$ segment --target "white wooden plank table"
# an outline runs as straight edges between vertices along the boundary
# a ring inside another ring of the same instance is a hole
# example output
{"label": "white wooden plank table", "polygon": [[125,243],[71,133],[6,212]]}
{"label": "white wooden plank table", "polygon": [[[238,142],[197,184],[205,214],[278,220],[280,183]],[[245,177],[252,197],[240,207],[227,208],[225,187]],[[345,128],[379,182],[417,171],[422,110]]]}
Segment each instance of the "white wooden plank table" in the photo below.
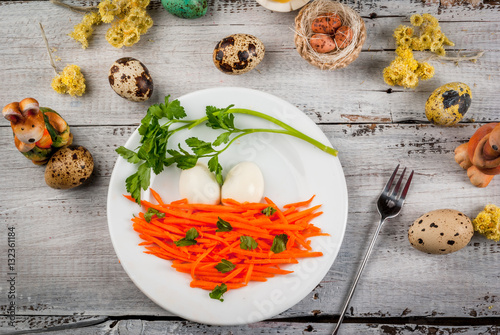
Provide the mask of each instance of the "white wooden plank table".
{"label": "white wooden plank table", "polygon": [[[139,43],[130,48],[114,49],[103,39],[107,27],[98,27],[87,51],[67,36],[82,16],[45,1],[0,1],[0,105],[31,96],[62,114],[71,127],[76,142],[92,151],[96,165],[91,183],[68,191],[50,189],[43,180],[44,170],[25,159],[15,148],[9,123],[0,120],[1,179],[0,190],[0,334],[47,332],[54,334],[328,334],[337,318],[344,298],[378,219],[374,202],[396,162],[416,170],[413,186],[401,215],[385,225],[349,308],[341,334],[497,334],[500,330],[500,244],[476,234],[466,249],[444,256],[427,255],[412,248],[407,239],[408,226],[420,215],[436,208],[455,208],[473,217],[488,203],[500,204],[500,176],[484,189],[472,187],[463,171],[453,160],[453,150],[486,122],[500,122],[500,3],[486,0],[473,7],[464,3],[448,7],[445,1],[347,1],[364,17],[369,35],[359,58],[347,68],[332,72],[319,71],[300,58],[293,45],[293,21],[296,13],[277,13],[266,10],[251,0],[210,0],[207,16],[192,21],[173,17],[155,0],[148,10],[156,23]],[[111,245],[106,218],[106,196],[111,172],[117,157],[114,149],[126,142],[150,104],[160,101],[167,94],[177,97],[196,90],[221,86],[241,86],[269,92],[295,105],[319,125],[337,150],[346,176],[349,195],[349,214],[344,242],[335,263],[320,284],[304,300],[272,319],[246,326],[212,327],[185,321],[159,307],[139,291],[122,269]],[[385,85],[381,73],[394,57],[393,29],[408,22],[410,14],[427,12],[435,15],[457,51],[486,51],[477,63],[432,62],[436,69],[436,76],[411,91]],[[258,36],[266,46],[266,56],[256,70],[241,76],[228,76],[215,69],[210,56],[217,40],[238,31]],[[455,81],[465,82],[472,88],[473,102],[465,121],[454,128],[441,128],[428,124],[423,108],[429,93],[442,84]],[[112,61],[125,56],[135,57],[148,66],[155,83],[153,98],[143,103],[132,103],[118,97],[109,87],[107,73]],[[49,86],[53,74],[37,22],[42,23],[61,70],[67,64],[79,64],[87,80],[88,92],[81,98],[57,95]],[[7,226],[16,229],[16,326],[8,325]],[[97,5],[97,1],[68,1],[81,6]]]}

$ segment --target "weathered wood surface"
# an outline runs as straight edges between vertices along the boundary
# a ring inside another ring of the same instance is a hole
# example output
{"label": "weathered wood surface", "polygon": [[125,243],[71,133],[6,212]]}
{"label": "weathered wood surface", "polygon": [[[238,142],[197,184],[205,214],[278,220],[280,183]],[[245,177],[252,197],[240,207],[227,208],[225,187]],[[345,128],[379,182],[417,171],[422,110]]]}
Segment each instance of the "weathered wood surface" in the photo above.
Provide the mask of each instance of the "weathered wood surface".
{"label": "weathered wood surface", "polygon": [[[18,274],[16,328],[7,326],[6,263],[5,244],[0,246],[0,334],[16,331],[55,329],[54,334],[149,334],[248,333],[327,333],[332,328],[328,318],[338,314],[344,297],[378,218],[373,204],[394,165],[401,163],[416,170],[415,181],[402,214],[385,226],[351,304],[347,317],[357,320],[344,326],[345,334],[497,334],[498,328],[488,326],[488,322],[498,324],[500,284],[497,268],[500,245],[477,235],[463,251],[445,256],[426,255],[411,248],[406,237],[408,227],[415,218],[432,209],[454,208],[474,217],[487,202],[499,204],[500,178],[483,190],[470,185],[464,172],[453,160],[453,149],[468,139],[481,123],[466,123],[454,128],[440,128],[427,124],[422,106],[433,89],[446,82],[461,81],[470,84],[474,95],[467,121],[480,122],[500,121],[499,68],[500,42],[499,38],[500,6],[486,3],[473,8],[468,5],[445,8],[438,3],[415,1],[350,1],[365,19],[369,36],[359,59],[343,71],[321,72],[300,58],[293,46],[293,13],[271,13],[252,1],[212,1],[206,17],[188,22],[165,13],[158,1],[153,1],[150,12],[155,22],[154,28],[133,48],[115,50],[104,39],[105,27],[99,27],[88,50],[84,50],[66,35],[81,16],[43,1],[0,2],[0,74],[0,101],[4,104],[30,95],[62,113],[71,126],[77,143],[88,147],[97,163],[91,184],[73,190],[61,191],[48,188],[43,181],[43,169],[33,165],[14,149],[11,131],[7,122],[0,122],[0,147],[2,151],[0,189],[0,241],[4,240],[7,226],[16,226]],[[319,286],[302,301],[272,320],[247,327],[210,327],[174,320],[172,314],[156,306],[135,287],[121,267],[110,242],[106,219],[106,197],[109,178],[116,159],[115,148],[126,141],[150,104],[170,93],[175,97],[195,90],[215,86],[243,86],[272,93],[296,105],[320,125],[340,154],[349,192],[349,215],[345,238],[337,260]],[[390,95],[380,73],[394,57],[392,31],[397,25],[407,23],[410,14],[428,12],[439,16],[444,31],[456,44],[456,50],[472,51],[485,50],[485,54],[477,63],[463,62],[458,65],[435,61],[436,76],[413,90],[394,89]],[[266,57],[257,70],[241,76],[226,76],[215,69],[210,58],[213,47],[220,38],[235,32],[251,33],[262,39],[266,46]],[[107,72],[112,62],[123,56],[136,57],[147,65],[155,80],[155,93],[150,102],[135,104],[121,99],[108,87]],[[87,79],[88,93],[79,99],[58,95],[49,87],[53,74],[37,23],[42,22],[61,69],[68,63],[80,64]],[[279,318],[298,318],[299,322],[279,322]],[[79,5],[92,5],[98,2],[72,1]],[[396,318],[400,322],[384,322],[384,318]],[[458,318],[462,318],[462,324],[448,323]]]}
{"label": "weathered wood surface", "polygon": [[[310,322],[306,323],[292,322],[261,322],[243,326],[221,327],[204,327],[195,323],[183,321],[149,321],[137,319],[130,320],[105,320],[93,325],[91,320],[83,327],[77,328],[59,329],[65,326],[55,326],[49,334],[58,335],[135,335],[139,334],[160,335],[190,335],[197,334],[244,335],[265,334],[269,335],[284,334],[315,334],[322,335],[331,334],[332,324],[326,323]],[[345,322],[342,327],[342,334],[370,334],[407,335],[427,335],[431,334],[448,335],[458,334],[465,335],[496,335],[500,333],[500,327],[493,325],[472,326],[472,327],[456,325],[435,325],[410,323],[404,324],[377,324],[373,323],[361,324],[349,323]],[[27,334],[24,332],[14,332],[10,335]]]}

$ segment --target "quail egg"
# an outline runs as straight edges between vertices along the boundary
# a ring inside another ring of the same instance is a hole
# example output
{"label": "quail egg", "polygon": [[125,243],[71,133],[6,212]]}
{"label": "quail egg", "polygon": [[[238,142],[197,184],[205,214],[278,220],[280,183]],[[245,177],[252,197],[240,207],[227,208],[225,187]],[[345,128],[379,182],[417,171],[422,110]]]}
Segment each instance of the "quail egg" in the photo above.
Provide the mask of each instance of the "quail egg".
{"label": "quail egg", "polygon": [[207,0],[161,0],[162,4],[165,9],[170,13],[179,17],[184,18],[190,19],[202,17],[206,14],[208,8],[208,4]]}
{"label": "quail egg", "polygon": [[45,172],[45,180],[49,187],[60,189],[69,189],[80,185],[86,181],[92,174],[94,167],[94,163],[92,155],[87,149],[82,146],[78,146],[72,145],[58,150],[48,161]]}
{"label": "quail egg", "polygon": [[442,209],[429,212],[416,219],[409,229],[408,236],[411,245],[418,250],[428,253],[435,254],[448,254],[460,250],[468,244],[474,233],[472,221],[464,214],[456,210],[450,209]]}
{"label": "quail egg", "polygon": [[469,109],[471,102],[471,91],[469,86],[463,83],[457,82],[446,84],[440,87],[433,92],[428,99],[425,106],[426,118],[433,123],[440,126],[452,126],[460,122]]}
{"label": "quail egg", "polygon": [[264,44],[255,36],[247,34],[233,34],[222,39],[216,46],[213,53],[213,59],[214,63],[219,70],[227,74],[240,74],[248,72],[257,66],[263,59],[265,52]]}
{"label": "quail egg", "polygon": [[113,90],[120,96],[128,100],[137,102],[149,100],[153,92],[153,81],[148,70],[145,65],[138,60],[130,57],[125,57],[114,62],[109,71],[109,77],[108,75],[109,82]]}

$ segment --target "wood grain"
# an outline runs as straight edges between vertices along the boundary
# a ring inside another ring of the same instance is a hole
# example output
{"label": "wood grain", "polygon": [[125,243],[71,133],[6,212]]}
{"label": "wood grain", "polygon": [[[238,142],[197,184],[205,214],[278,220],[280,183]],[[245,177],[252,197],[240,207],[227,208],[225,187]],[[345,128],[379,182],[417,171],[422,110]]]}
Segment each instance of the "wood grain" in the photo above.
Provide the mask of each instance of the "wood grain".
{"label": "wood grain", "polygon": [[[134,335],[139,334],[160,335],[184,335],[213,334],[239,334],[244,335],[265,334],[269,335],[284,334],[326,334],[330,334],[333,329],[333,322],[309,322],[305,323],[281,321],[260,322],[245,326],[220,327],[207,326],[185,321],[152,321],[136,319],[120,320],[100,320],[98,317],[86,320],[87,323],[78,328],[73,326],[60,326],[50,327],[45,318],[37,317],[29,317],[25,322],[38,323],[38,328],[32,328],[26,332],[21,326],[21,321],[16,331],[9,333],[13,335],[34,333],[40,330],[51,329],[50,334],[59,335]],[[498,326],[492,325],[465,326],[461,325],[435,325],[424,322],[417,323],[396,324],[386,323],[377,324],[371,323],[353,323],[345,322],[341,328],[341,334],[386,334],[409,335],[424,335],[431,334],[450,335],[454,334],[471,335],[496,335],[500,330]]]}

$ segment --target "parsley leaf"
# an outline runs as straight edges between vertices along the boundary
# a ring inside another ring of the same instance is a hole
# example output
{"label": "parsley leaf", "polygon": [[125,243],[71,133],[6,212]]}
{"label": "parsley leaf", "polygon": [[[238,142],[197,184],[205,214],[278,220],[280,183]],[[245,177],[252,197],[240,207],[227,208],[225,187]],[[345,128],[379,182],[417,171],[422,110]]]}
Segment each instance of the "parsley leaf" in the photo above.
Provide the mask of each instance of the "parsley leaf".
{"label": "parsley leaf", "polygon": [[286,250],[286,245],[288,241],[288,236],[285,234],[282,234],[275,236],[271,249],[272,252],[275,253],[275,254],[280,253]]}
{"label": "parsley leaf", "polygon": [[149,187],[150,181],[150,174],[151,170],[146,163],[142,163],[139,167],[136,173],[133,174],[126,179],[126,189],[136,201],[136,202],[140,204],[141,198],[141,189],[145,190]]}
{"label": "parsley leaf", "polygon": [[154,215],[155,215],[159,218],[163,218],[165,217],[165,213],[159,211],[153,208],[149,208],[145,214],[144,215],[145,220],[149,223]]}
{"label": "parsley leaf", "polygon": [[216,155],[215,154],[208,162],[208,166],[209,170],[215,174],[216,179],[220,186],[221,185],[223,184],[222,170],[222,167],[219,162],[218,160],[218,156]]}
{"label": "parsley leaf", "polygon": [[215,151],[212,147],[212,143],[203,141],[195,137],[193,137],[186,139],[186,143],[191,149],[194,153],[195,154],[199,156],[206,155]]}
{"label": "parsley leaf", "polygon": [[229,131],[227,132],[221,133],[212,144],[214,146],[219,146],[222,144],[226,144],[229,142],[230,136],[233,133]]}
{"label": "parsley leaf", "polygon": [[233,270],[235,267],[235,265],[231,262],[227,260],[223,259],[222,258],[221,262],[216,265],[215,266],[215,267],[218,271],[222,273],[226,273]]}
{"label": "parsley leaf", "polygon": [[197,243],[197,241],[195,240],[199,235],[198,231],[195,228],[191,228],[186,232],[186,236],[183,238],[179,240],[174,242],[176,246],[181,247],[186,246],[193,245]]}
{"label": "parsley leaf", "polygon": [[170,95],[169,95],[165,97],[165,105],[162,106],[162,108],[165,112],[166,113],[166,117],[170,120],[175,119],[181,119],[185,117],[186,117],[186,113],[184,109],[180,104],[179,100],[175,100],[169,103],[169,99]]}
{"label": "parsley leaf", "polygon": [[141,160],[137,154],[137,153],[122,146],[121,146],[115,150],[116,152],[130,163],[135,164],[140,162]]}
{"label": "parsley leaf", "polygon": [[257,243],[252,237],[248,236],[240,236],[240,248],[246,250],[254,250],[258,245]]}
{"label": "parsley leaf", "polygon": [[216,232],[227,232],[232,230],[233,229],[230,223],[224,220],[219,217],[218,216],[217,227]]}
{"label": "parsley leaf", "polygon": [[221,109],[211,106],[207,106],[206,109],[207,122],[207,126],[213,129],[221,129],[230,130],[228,129],[235,130],[234,123],[234,115],[228,111],[235,105],[231,105],[225,108]]}
{"label": "parsley leaf", "polygon": [[219,286],[218,284],[209,294],[210,298],[218,300],[222,302],[225,300],[222,297],[222,296],[226,291],[227,293],[227,285],[223,283]]}
{"label": "parsley leaf", "polygon": [[277,210],[271,206],[269,206],[267,207],[260,212],[263,214],[264,214],[269,217],[270,216],[272,216]]}

